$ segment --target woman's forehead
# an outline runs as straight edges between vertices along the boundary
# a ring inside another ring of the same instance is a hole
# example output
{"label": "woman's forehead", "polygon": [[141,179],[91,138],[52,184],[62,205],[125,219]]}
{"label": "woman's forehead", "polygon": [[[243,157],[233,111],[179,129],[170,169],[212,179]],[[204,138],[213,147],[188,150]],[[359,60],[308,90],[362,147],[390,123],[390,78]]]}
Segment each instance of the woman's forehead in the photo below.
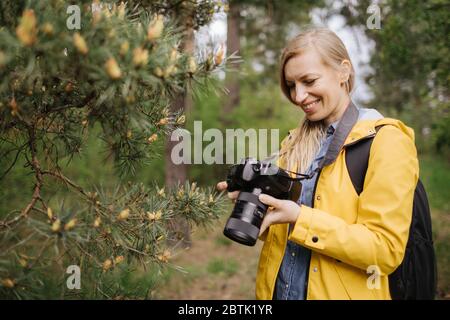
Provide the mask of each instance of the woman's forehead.
{"label": "woman's forehead", "polygon": [[303,52],[295,55],[290,58],[286,63],[284,68],[285,78],[287,80],[291,80],[303,78],[311,74],[317,74],[323,72],[325,67],[319,54],[314,50],[307,50]]}

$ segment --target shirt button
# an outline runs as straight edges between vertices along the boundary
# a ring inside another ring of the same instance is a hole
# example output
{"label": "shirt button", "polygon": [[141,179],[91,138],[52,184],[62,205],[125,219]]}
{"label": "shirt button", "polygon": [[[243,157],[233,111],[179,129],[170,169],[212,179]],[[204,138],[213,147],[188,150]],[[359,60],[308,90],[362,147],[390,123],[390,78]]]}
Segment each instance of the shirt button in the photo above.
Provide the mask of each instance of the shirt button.
{"label": "shirt button", "polygon": [[320,201],[321,199],[320,195],[317,195],[316,198],[316,200]]}
{"label": "shirt button", "polygon": [[316,267],[314,267],[313,272],[317,272],[318,270],[318,268]]}
{"label": "shirt button", "polygon": [[292,252],[291,254],[294,258],[296,254],[295,253],[295,252]]}
{"label": "shirt button", "polygon": [[284,286],[287,288],[290,286],[287,284]]}
{"label": "shirt button", "polygon": [[319,238],[317,236],[313,236],[312,239],[312,240],[314,243],[318,242]]}

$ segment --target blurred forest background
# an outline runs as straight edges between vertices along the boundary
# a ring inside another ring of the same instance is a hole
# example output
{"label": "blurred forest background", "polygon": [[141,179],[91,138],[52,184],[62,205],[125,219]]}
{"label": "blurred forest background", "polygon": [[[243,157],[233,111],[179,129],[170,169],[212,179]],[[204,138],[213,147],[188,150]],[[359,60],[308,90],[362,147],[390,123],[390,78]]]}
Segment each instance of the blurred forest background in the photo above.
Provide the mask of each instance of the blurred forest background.
{"label": "blurred forest background", "polygon": [[[226,63],[225,71],[221,70],[210,76],[208,86],[194,92],[188,89],[186,95],[173,99],[174,111],[185,114],[185,127],[192,132],[194,121],[202,120],[203,131],[209,128],[217,128],[223,132],[228,128],[253,128],[280,129],[280,141],[289,130],[297,126],[303,115],[282,96],[278,81],[278,60],[285,43],[305,26],[310,24],[327,26],[338,34],[349,49],[357,74],[356,88],[353,96],[358,106],[378,109],[385,116],[399,118],[415,130],[416,142],[420,159],[420,175],[428,193],[433,219],[433,231],[438,262],[438,298],[450,299],[450,160],[449,77],[450,57],[450,2],[442,0],[416,1],[396,0],[374,1],[251,0],[218,2],[210,21],[192,31],[196,40],[191,46],[198,56],[202,55],[206,47],[212,48],[214,63],[221,65],[222,56],[238,55],[239,63]],[[254,283],[260,244],[250,249],[231,242],[222,235],[223,225],[232,207],[228,205],[211,227],[191,226],[192,239],[186,239],[187,244],[175,250],[170,261],[172,265],[158,273],[158,281],[152,278],[148,283],[156,283],[145,297],[160,299],[250,299],[254,298]],[[98,185],[107,190],[127,181],[169,187],[186,180],[204,188],[211,187],[226,177],[227,165],[194,164],[186,166],[175,166],[167,160],[171,145],[161,138],[152,143],[156,151],[151,160],[136,168],[134,173],[117,174],[115,163],[105,152],[105,141],[98,138],[101,127],[92,127],[86,139],[86,143],[64,168],[66,176],[75,178],[78,184],[86,187]],[[12,171],[8,169],[14,159],[15,153],[0,157],[0,216],[14,209],[26,207],[35,184],[24,159],[18,159]],[[74,195],[67,192],[65,186],[50,186],[52,203],[70,202]],[[380,28],[369,28],[368,19],[379,10]],[[124,277],[122,287],[127,288],[128,278]]]}

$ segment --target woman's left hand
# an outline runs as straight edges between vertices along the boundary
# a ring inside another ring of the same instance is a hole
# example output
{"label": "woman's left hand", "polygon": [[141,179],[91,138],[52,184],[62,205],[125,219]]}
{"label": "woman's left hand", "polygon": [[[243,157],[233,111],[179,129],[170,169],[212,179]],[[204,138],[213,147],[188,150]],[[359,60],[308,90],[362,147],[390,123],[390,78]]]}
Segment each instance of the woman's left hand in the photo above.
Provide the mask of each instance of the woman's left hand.
{"label": "woman's left hand", "polygon": [[274,208],[272,209],[269,208],[264,218],[261,226],[259,235],[263,234],[266,229],[272,224],[295,223],[300,213],[300,206],[293,201],[289,200],[280,200],[265,194],[261,194],[258,199],[265,204]]}

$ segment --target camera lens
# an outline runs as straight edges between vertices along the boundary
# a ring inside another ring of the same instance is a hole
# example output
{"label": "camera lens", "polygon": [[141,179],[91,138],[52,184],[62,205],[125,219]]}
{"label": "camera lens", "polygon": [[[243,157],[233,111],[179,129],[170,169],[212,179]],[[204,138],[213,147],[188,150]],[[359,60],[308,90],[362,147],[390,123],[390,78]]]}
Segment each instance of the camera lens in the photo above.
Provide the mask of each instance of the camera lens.
{"label": "camera lens", "polygon": [[249,246],[255,245],[258,237],[261,224],[268,207],[259,201],[258,195],[260,194],[260,189],[254,192],[247,192],[241,191],[237,199],[236,204],[231,215],[226,224],[224,230],[224,235],[233,240],[239,243]]}

